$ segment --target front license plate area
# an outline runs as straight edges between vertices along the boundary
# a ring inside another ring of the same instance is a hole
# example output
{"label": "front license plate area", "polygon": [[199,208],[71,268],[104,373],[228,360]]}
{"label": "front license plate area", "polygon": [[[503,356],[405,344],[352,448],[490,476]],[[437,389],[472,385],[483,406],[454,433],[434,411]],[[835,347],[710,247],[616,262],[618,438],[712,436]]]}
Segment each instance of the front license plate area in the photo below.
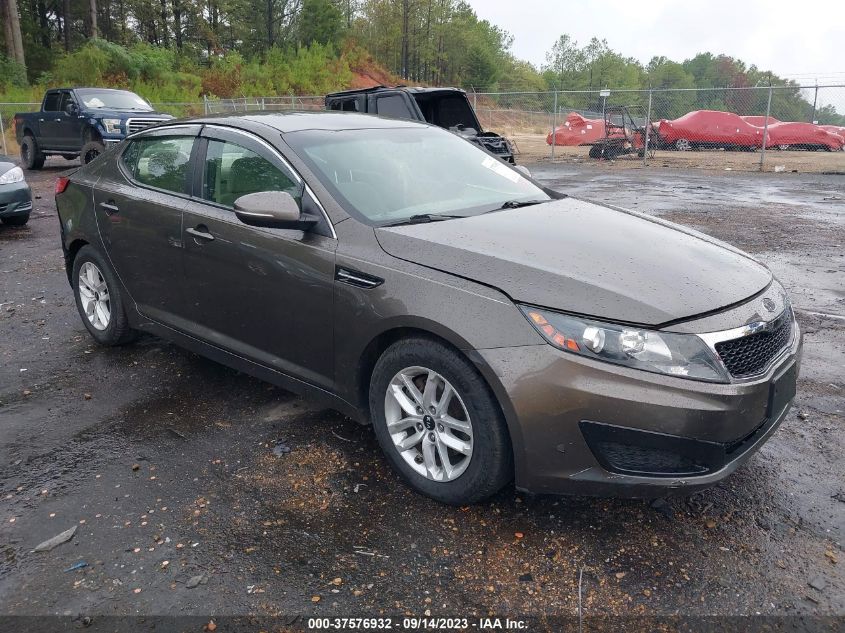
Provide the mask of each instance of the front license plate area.
{"label": "front license plate area", "polygon": [[775,419],[781,414],[786,406],[794,399],[796,392],[797,369],[795,364],[793,364],[773,381],[770,388],[768,404],[767,417],[769,420]]}

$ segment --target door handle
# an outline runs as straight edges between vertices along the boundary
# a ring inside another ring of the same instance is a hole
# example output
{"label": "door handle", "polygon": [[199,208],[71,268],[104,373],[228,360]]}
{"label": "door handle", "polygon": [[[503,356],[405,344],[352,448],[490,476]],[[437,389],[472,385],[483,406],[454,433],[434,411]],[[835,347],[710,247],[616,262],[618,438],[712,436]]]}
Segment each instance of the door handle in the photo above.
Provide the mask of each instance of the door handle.
{"label": "door handle", "polygon": [[210,233],[205,225],[199,225],[194,228],[190,228],[186,229],[186,232],[199,240],[212,241],[214,240],[214,236]]}
{"label": "door handle", "polygon": [[115,205],[113,200],[106,202],[100,202],[99,205],[106,213],[108,215],[112,215],[119,212],[119,208]]}
{"label": "door handle", "polygon": [[57,122],[60,122],[64,119],[58,118],[54,120]]}

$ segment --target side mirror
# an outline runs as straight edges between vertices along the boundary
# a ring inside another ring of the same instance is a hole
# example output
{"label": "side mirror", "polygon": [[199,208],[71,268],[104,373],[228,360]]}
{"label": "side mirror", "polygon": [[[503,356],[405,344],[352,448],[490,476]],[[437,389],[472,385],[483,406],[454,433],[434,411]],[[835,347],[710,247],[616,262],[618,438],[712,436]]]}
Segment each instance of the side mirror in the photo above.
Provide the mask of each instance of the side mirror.
{"label": "side mirror", "polygon": [[77,114],[78,112],[78,108],[76,104],[74,103],[68,103],[65,109],[65,111],[68,115],[73,116]]}
{"label": "side mirror", "polygon": [[307,214],[302,214],[296,201],[288,192],[274,191],[267,191],[243,195],[234,201],[235,214],[241,222],[249,225],[262,227],[306,230],[318,222],[318,217]]}
{"label": "side mirror", "polygon": [[531,174],[529,169],[523,165],[514,165],[514,169],[515,169],[520,172],[527,177],[531,178]]}

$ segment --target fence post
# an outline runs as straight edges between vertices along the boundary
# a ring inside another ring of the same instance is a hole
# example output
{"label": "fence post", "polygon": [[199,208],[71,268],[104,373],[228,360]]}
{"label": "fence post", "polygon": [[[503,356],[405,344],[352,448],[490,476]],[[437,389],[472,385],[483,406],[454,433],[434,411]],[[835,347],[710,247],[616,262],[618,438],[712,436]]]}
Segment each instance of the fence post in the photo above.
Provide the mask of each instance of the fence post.
{"label": "fence post", "polygon": [[0,138],[2,138],[3,152],[4,155],[8,155],[6,144],[5,133],[2,109],[0,109]]}
{"label": "fence post", "polygon": [[557,125],[558,95],[557,90],[555,90],[554,93],[552,125],[551,138],[551,160],[553,163],[555,156],[555,150],[556,138],[555,134]]}
{"label": "fence post", "polygon": [[652,104],[652,90],[650,87],[648,95],[648,99],[647,114],[645,124],[644,155],[643,153],[643,166],[647,166],[647,158],[650,136],[650,131],[651,127],[650,120]]}
{"label": "fence post", "polygon": [[207,95],[203,95],[204,115],[208,116],[208,100]]}
{"label": "fence post", "polygon": [[763,172],[767,140],[768,142],[768,130],[770,113],[773,87],[770,85],[769,87],[765,123],[764,121],[763,141],[759,165],[759,170]]}

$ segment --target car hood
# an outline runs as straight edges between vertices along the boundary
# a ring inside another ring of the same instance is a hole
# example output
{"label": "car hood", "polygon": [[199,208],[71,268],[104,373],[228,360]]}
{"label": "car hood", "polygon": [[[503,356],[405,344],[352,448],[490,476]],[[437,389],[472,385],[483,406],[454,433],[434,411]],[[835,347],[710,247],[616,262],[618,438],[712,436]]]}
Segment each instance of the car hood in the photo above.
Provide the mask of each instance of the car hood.
{"label": "car hood", "polygon": [[172,115],[156,111],[146,111],[106,108],[98,108],[94,109],[86,109],[86,113],[97,118],[152,118],[156,119],[169,120],[174,118]]}
{"label": "car hood", "polygon": [[452,220],[376,229],[376,235],[383,249],[394,257],[467,278],[498,289],[516,301],[608,320],[646,325],[658,325],[703,314],[738,303],[768,287],[773,277],[768,269],[741,251],[691,230],[655,218],[571,198],[566,198],[543,204]]}

